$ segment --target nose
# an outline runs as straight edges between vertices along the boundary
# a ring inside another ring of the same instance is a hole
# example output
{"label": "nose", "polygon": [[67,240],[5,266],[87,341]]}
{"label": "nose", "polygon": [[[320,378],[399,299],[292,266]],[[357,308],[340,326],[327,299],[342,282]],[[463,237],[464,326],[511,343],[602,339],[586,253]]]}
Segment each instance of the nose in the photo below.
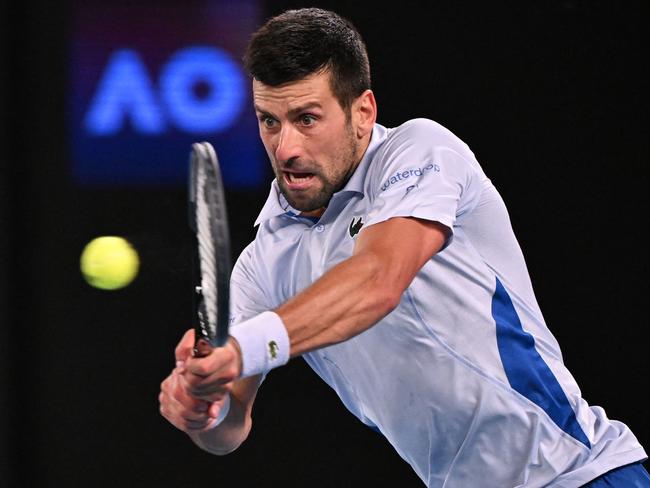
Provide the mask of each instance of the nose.
{"label": "nose", "polygon": [[275,155],[276,161],[281,161],[285,162],[294,159],[300,158],[302,150],[301,141],[301,133],[291,124],[287,124],[282,127],[279,135],[279,139],[275,151]]}

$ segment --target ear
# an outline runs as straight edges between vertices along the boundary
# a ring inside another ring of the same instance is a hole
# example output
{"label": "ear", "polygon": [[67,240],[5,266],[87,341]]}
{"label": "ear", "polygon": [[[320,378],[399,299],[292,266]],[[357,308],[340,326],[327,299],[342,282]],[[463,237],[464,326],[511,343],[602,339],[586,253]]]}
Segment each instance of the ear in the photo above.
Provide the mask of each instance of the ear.
{"label": "ear", "polygon": [[370,90],[365,90],[353,103],[351,110],[357,137],[362,139],[371,133],[376,120],[377,112],[377,107],[374,93]]}

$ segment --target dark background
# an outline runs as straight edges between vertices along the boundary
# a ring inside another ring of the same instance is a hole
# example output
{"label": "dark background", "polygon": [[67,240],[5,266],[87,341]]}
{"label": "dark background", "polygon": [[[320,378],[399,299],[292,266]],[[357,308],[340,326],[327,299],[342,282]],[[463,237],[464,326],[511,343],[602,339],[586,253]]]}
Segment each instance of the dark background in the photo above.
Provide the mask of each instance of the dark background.
{"label": "dark background", "polygon": [[[356,421],[299,358],[270,374],[256,401],[253,434],[236,453],[222,458],[206,455],[158,415],[158,387],[173,365],[173,348],[188,324],[190,307],[184,189],[83,189],[69,179],[64,114],[66,39],[70,7],[26,0],[2,6],[0,162],[0,259],[0,486],[176,486],[421,486],[416,477],[385,440]],[[650,444],[647,398],[647,299],[648,95],[646,21],[639,2],[400,2],[380,8],[376,2],[277,2],[267,2],[264,17],[294,6],[318,6],[334,9],[354,22],[365,37],[370,54],[381,123],[390,127],[416,116],[430,117],[448,127],[468,143],[508,204],[513,225],[524,250],[540,305],[585,398],[630,426],[647,449]],[[88,239],[100,234],[121,234],[132,240],[142,256],[141,274],[129,288],[109,294],[86,286],[78,271],[78,255]],[[252,223],[267,193],[229,192],[236,252],[253,237]]]}

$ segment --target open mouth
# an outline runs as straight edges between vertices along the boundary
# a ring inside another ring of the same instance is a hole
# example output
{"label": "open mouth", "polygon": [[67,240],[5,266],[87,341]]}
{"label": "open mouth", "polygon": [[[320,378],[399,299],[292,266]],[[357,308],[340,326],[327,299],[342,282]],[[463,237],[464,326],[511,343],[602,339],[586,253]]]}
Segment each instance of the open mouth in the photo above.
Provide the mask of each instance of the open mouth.
{"label": "open mouth", "polygon": [[284,178],[289,188],[294,189],[303,189],[309,186],[315,175],[312,173],[288,172],[284,172]]}

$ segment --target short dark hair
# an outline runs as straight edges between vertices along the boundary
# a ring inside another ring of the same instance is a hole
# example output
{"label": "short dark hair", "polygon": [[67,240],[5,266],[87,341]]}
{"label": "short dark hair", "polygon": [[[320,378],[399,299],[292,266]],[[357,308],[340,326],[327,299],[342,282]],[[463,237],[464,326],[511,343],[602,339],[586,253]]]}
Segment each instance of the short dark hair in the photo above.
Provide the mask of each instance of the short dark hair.
{"label": "short dark hair", "polygon": [[244,57],[244,66],[252,77],[269,86],[278,86],[285,83],[300,80],[312,74],[329,71],[332,92],[344,109],[349,108],[354,100],[371,86],[369,62],[366,47],[358,31],[350,22],[333,12],[316,8],[306,8],[295,10],[289,10],[268,20],[260,29],[253,34]]}

